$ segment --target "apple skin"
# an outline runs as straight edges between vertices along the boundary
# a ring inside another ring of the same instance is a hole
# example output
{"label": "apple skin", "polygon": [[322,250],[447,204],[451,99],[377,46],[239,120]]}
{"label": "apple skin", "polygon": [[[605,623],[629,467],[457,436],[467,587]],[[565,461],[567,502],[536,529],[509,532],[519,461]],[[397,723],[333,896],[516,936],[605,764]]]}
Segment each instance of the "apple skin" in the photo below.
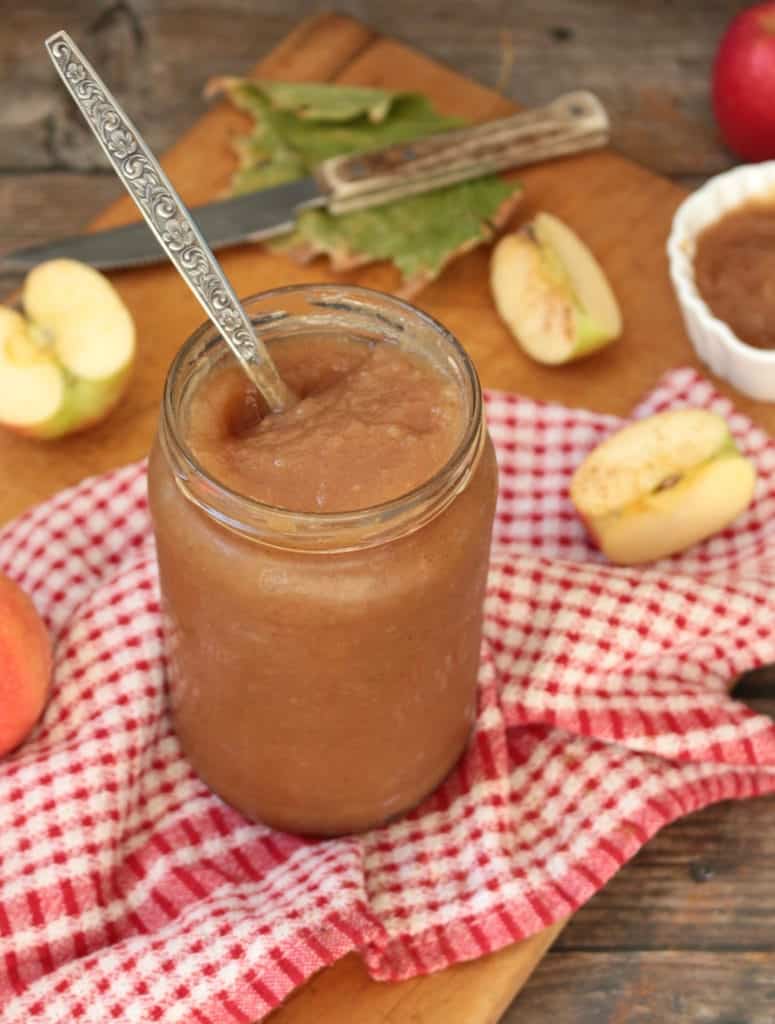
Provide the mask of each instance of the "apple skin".
{"label": "apple skin", "polygon": [[723,36],[714,61],[712,80],[712,97],[714,113],[724,141],[730,150],[745,161],[756,162],[775,158],[775,0],[769,0],[740,12],[731,22]]}
{"label": "apple skin", "polygon": [[27,736],[39,718],[45,706],[49,691],[52,663],[50,638],[44,624],[27,595],[11,580],[0,574],[0,699],[0,757],[17,747]]}

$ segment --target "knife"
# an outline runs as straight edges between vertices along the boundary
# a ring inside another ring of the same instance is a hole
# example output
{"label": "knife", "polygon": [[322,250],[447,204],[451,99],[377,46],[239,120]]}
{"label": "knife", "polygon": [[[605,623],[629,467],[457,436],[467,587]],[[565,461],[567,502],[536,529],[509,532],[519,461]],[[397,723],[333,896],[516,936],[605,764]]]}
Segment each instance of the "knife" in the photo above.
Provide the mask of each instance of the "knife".
{"label": "knife", "polygon": [[[204,236],[213,249],[241,243],[259,241],[292,231],[297,215],[306,208],[325,207],[334,215],[374,206],[500,171],[603,146],[609,139],[609,121],[603,105],[593,93],[581,90],[564,94],[547,105],[501,119],[425,137],[360,154],[329,158],[318,165],[310,176],[264,190],[192,208],[192,212]],[[163,261],[164,255],[144,221],[126,226],[72,237],[11,252],[0,258],[4,270],[25,271],[43,260],[61,257],[78,259],[100,269],[126,268]]]}

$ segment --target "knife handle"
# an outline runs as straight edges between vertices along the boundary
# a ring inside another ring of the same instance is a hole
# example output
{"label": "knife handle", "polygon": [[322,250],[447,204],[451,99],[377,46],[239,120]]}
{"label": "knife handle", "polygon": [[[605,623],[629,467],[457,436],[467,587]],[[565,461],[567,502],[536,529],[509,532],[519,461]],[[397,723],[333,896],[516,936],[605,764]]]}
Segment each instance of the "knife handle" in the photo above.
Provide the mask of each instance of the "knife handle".
{"label": "knife handle", "polygon": [[610,126],[608,116],[600,100],[592,92],[580,90],[562,95],[546,106],[525,111],[508,117],[363,154],[330,158],[316,168],[318,183],[331,196],[327,206],[334,213],[344,213],[499,171],[602,146],[609,140]]}

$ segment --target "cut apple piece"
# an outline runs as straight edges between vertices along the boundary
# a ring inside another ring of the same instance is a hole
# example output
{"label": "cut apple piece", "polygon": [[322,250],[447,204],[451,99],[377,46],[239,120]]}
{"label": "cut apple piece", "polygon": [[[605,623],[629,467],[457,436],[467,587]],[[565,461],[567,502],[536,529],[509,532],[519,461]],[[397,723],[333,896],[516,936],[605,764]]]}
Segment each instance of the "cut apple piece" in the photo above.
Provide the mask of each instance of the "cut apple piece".
{"label": "cut apple piece", "polygon": [[753,464],[739,453],[724,418],[703,409],[685,409],[658,414],[623,428],[594,449],[576,471],[571,482],[571,498],[598,546],[612,562],[625,565],[652,561],[681,551],[727,527],[749,504],[754,494],[756,474]]}
{"label": "cut apple piece", "polygon": [[[40,420],[47,420],[54,416],[63,402],[65,387],[63,375],[53,360],[44,355],[29,336],[26,322],[20,314],[10,309],[0,307],[0,422],[17,425],[22,428],[33,426]],[[35,400],[30,402],[30,394],[34,394]]]}
{"label": "cut apple piece", "polygon": [[40,439],[54,439],[100,422],[120,399],[128,383],[135,355],[135,331],[132,317],[112,285],[102,274],[83,263],[62,259],[41,264],[28,274],[23,290],[24,317],[12,309],[0,309],[0,423],[17,432]]}
{"label": "cut apple piece", "polygon": [[589,249],[569,227],[551,214],[541,213],[517,232],[504,236],[495,247],[491,263],[491,287],[498,313],[526,353],[543,364],[556,365],[586,356],[615,340],[621,334],[622,320],[619,306],[603,271]]}
{"label": "cut apple piece", "polygon": [[26,315],[33,327],[42,333],[44,340],[52,344],[63,367],[76,377],[92,381],[104,381],[123,370],[133,357],[135,342],[134,324],[128,310],[112,285],[104,275],[87,265],[73,260],[57,259],[40,264],[27,275],[23,291],[23,304]]}

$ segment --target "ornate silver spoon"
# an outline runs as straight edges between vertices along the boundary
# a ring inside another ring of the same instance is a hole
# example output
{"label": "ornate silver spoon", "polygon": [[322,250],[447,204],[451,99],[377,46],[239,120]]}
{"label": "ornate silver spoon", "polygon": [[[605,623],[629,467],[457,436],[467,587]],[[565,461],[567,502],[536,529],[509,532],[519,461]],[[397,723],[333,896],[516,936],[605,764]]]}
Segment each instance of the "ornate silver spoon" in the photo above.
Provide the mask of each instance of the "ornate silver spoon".
{"label": "ornate silver spoon", "polygon": [[278,411],[293,403],[293,397],[281,378],[264,344],[258,337],[234,291],[188,210],[135,127],[98,75],[66,32],[60,30],[45,41],[46,48],[65,85],[91,128],[119,178],[135,202],[162,248],[194,294],[272,410]]}

